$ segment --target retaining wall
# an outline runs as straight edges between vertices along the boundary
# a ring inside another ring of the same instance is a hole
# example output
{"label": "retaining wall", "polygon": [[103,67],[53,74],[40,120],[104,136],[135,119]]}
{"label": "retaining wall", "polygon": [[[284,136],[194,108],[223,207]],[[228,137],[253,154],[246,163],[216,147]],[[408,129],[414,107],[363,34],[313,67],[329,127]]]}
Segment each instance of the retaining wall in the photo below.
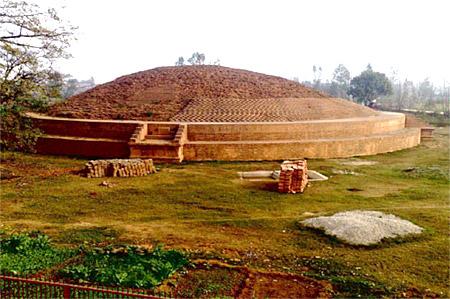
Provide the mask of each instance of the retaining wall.
{"label": "retaining wall", "polygon": [[48,117],[34,114],[28,114],[32,117],[34,126],[40,129],[45,134],[49,135],[94,138],[104,138],[128,141],[130,137],[133,133],[136,127],[139,122],[121,121],[86,120],[59,118]]}
{"label": "retaining wall", "polygon": [[127,141],[108,139],[69,138],[62,136],[43,136],[38,139],[36,147],[36,151],[41,154],[74,156],[94,158],[128,158],[130,155],[130,150]]}
{"label": "retaining wall", "polygon": [[399,130],[405,127],[405,115],[397,113],[387,113],[382,115],[370,117],[345,119],[286,122],[246,123],[188,123],[187,137],[189,141],[226,141],[267,140],[297,140],[348,137],[366,136]]}
{"label": "retaining wall", "polygon": [[[181,159],[198,161],[205,160],[276,160],[300,158],[326,158],[370,155],[398,150],[415,146],[420,143],[420,128],[405,128],[405,115],[398,113],[382,113],[381,115],[363,118],[293,122],[241,123],[182,123],[183,142],[177,142]],[[104,120],[68,119],[29,114],[37,128],[41,129],[44,135],[38,139],[37,150],[41,154],[67,155],[106,158],[118,157],[123,158],[130,157],[130,147],[139,148],[138,154],[151,159],[151,154],[163,150],[162,145],[138,142],[134,136],[142,137],[159,126],[166,130],[180,124],[172,122],[155,122]]]}
{"label": "retaining wall", "polygon": [[420,129],[416,128],[411,128],[388,133],[363,137],[339,138],[321,139],[298,141],[289,140],[271,141],[255,141],[251,142],[247,141],[209,142],[190,142],[185,145],[183,151],[185,160],[201,161],[204,160],[233,160],[237,161],[252,160],[276,160],[310,158],[336,158],[358,156],[371,155],[399,150],[416,146],[420,143]]}
{"label": "retaining wall", "polygon": [[56,155],[61,155],[100,158],[126,158],[130,156],[130,150],[128,144],[129,140],[140,122],[134,121],[97,120],[73,119],[51,117],[30,113],[28,115],[32,120],[34,126],[40,130],[43,134],[37,141],[36,149],[38,153]]}

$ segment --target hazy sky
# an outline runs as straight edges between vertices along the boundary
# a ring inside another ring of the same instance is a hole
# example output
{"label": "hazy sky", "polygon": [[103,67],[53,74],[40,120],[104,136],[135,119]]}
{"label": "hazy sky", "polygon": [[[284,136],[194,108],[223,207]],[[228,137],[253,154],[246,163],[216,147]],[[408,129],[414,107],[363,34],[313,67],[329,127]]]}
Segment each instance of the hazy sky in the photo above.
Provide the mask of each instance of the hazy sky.
{"label": "hazy sky", "polygon": [[205,54],[207,62],[220,59],[221,65],[251,70],[290,78],[297,77],[301,80],[312,80],[312,68],[314,64],[322,66],[324,79],[331,78],[331,72],[342,62],[350,71],[352,76],[358,75],[370,62],[374,70],[391,74],[393,69],[398,70],[400,77],[418,81],[428,77],[437,84],[450,83],[450,0],[403,1],[399,0],[332,0],[288,1],[212,0],[206,1],[148,0],[38,0],[40,7],[65,7],[60,14],[74,25],[78,26],[77,37],[70,50],[74,58],[57,63],[60,71],[71,74],[78,79],[86,79],[93,76],[97,83],[102,83],[123,75],[160,66],[173,65],[179,56],[189,57],[195,50]]}

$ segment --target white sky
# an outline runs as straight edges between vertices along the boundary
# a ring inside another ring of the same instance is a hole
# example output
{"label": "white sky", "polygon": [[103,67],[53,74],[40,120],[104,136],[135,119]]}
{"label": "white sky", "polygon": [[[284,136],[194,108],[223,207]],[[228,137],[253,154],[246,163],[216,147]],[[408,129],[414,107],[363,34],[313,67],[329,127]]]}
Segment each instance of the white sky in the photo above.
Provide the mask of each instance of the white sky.
{"label": "white sky", "polygon": [[358,75],[370,62],[374,70],[391,74],[393,69],[398,70],[400,77],[417,81],[428,77],[437,85],[450,84],[450,0],[370,0],[311,0],[307,1],[217,0],[147,0],[34,0],[42,7],[56,7],[63,18],[78,26],[77,37],[70,50],[74,58],[57,63],[60,71],[71,74],[78,79],[86,79],[93,76],[97,83],[102,83],[123,75],[160,66],[173,65],[179,56],[189,57],[195,50],[205,54],[207,62],[220,59],[221,65],[251,70],[290,78],[297,77],[301,80],[311,80],[313,76],[312,69],[313,64],[323,66],[323,79],[329,79],[336,66],[341,63],[349,69],[352,76]]}

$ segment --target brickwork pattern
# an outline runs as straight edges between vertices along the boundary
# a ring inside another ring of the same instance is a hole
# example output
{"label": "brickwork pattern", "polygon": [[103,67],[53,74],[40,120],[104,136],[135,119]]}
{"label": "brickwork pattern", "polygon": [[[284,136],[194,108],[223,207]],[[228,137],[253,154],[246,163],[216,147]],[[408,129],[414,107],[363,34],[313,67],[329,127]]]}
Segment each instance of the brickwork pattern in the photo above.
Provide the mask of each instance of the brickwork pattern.
{"label": "brickwork pattern", "polygon": [[204,66],[161,67],[124,76],[110,82],[99,85],[92,89],[72,97],[68,101],[52,106],[49,111],[50,115],[74,118],[107,119],[133,119],[157,121],[167,121],[184,108],[192,99],[205,98],[217,99],[222,98],[254,99],[259,98],[285,98],[289,97],[302,98],[321,98],[327,96],[322,93],[293,81],[282,78],[249,71],[218,66]]}
{"label": "brickwork pattern", "polygon": [[252,99],[222,98],[211,99],[209,98],[199,98],[191,100],[187,106],[181,111],[171,118],[171,121],[194,122],[280,122],[312,120],[329,119],[341,119],[345,118],[375,116],[380,114],[378,112],[345,100],[330,98],[274,98]]}

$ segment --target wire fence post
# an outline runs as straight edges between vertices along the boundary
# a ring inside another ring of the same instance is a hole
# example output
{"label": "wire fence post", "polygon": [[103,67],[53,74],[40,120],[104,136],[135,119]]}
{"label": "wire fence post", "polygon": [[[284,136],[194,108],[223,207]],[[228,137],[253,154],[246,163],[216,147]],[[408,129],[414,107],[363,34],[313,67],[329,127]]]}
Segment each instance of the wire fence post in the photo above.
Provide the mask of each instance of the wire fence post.
{"label": "wire fence post", "polygon": [[71,290],[70,286],[64,286],[63,289],[63,293],[64,299],[70,299],[70,296]]}

